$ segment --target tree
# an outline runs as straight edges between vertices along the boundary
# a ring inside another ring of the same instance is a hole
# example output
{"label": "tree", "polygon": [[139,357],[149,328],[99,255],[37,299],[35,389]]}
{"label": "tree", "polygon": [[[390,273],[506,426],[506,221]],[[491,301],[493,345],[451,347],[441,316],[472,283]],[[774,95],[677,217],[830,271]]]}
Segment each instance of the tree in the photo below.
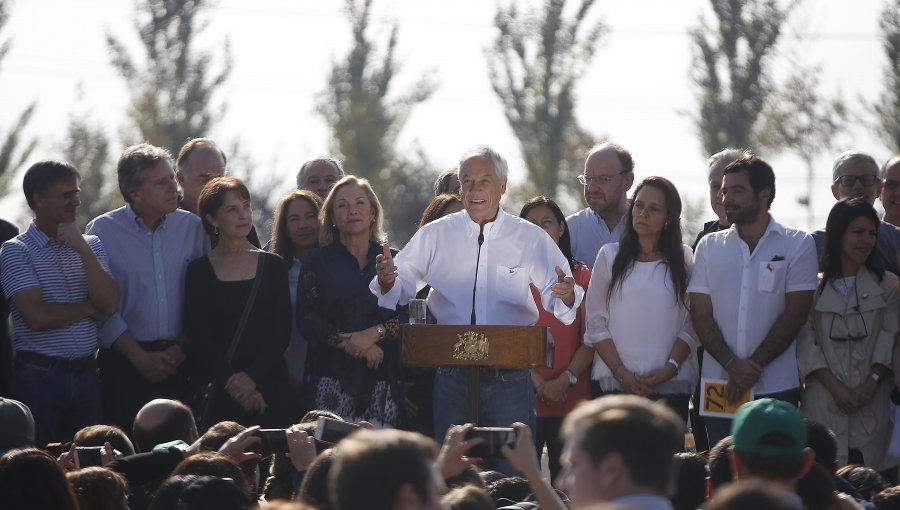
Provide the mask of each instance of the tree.
{"label": "tree", "polygon": [[783,7],[775,0],[710,0],[718,25],[713,29],[702,17],[699,26],[690,32],[695,49],[692,79],[697,87],[699,110],[694,119],[705,154],[714,154],[726,146],[753,148],[759,140],[759,121],[763,107],[773,88],[769,74],[769,59],[774,51],[783,25],[796,0],[791,0]]}
{"label": "tree", "polygon": [[533,192],[556,197],[561,171],[580,165],[586,151],[593,143],[593,137],[580,127],[575,115],[577,81],[589,66],[598,42],[607,29],[602,22],[588,23],[586,18],[595,0],[582,0],[569,20],[564,14],[566,0],[547,0],[538,20],[535,12],[522,14],[514,1],[507,7],[499,6],[494,21],[498,34],[493,46],[486,53],[489,74],[493,90],[502,103],[507,120],[520,143]]}
{"label": "tree", "polygon": [[[17,169],[21,167],[30,156],[37,144],[36,139],[26,139],[24,132],[36,108],[36,103],[32,103],[20,114],[8,132],[0,136],[0,191],[4,190]],[[11,5],[11,0],[0,0],[0,31],[9,20]],[[0,63],[11,49],[11,41],[7,40],[0,44]]]}
{"label": "tree", "polygon": [[81,205],[77,210],[76,224],[82,228],[92,219],[124,204],[124,200],[118,190],[115,166],[110,160],[110,142],[103,128],[87,119],[88,115],[71,115],[62,147],[63,158],[77,167],[81,176]]}
{"label": "tree", "polygon": [[209,52],[194,50],[195,36],[206,26],[197,19],[207,7],[207,0],[144,0],[138,4],[134,23],[144,54],[141,58],[133,59],[122,40],[107,32],[106,39],[113,66],[124,79],[131,93],[131,105],[129,116],[133,126],[123,137],[128,143],[144,141],[167,148],[176,153],[189,138],[208,135],[217,118],[223,113],[224,105],[214,107],[214,97],[231,72],[231,56],[227,40],[219,72],[213,72],[213,55]]}
{"label": "tree", "polygon": [[887,59],[884,81],[884,90],[881,94],[879,103],[873,105],[879,124],[878,134],[892,151],[900,153],[900,3],[895,0],[889,0],[886,4],[881,16],[880,25],[883,37],[883,46]]}
{"label": "tree", "polygon": [[430,166],[422,157],[412,158],[397,155],[394,148],[397,136],[402,129],[412,108],[430,97],[435,87],[427,78],[420,79],[410,90],[398,95],[391,94],[391,84],[398,67],[395,55],[399,29],[398,24],[393,23],[382,57],[377,61],[375,45],[368,34],[372,0],[346,0],[346,8],[351,27],[353,46],[347,58],[336,61],[332,66],[326,90],[319,96],[317,110],[324,118],[331,132],[333,150],[339,153],[348,172],[370,180],[384,207],[393,242],[405,243],[415,230],[415,225],[430,196]]}
{"label": "tree", "polygon": [[761,133],[759,140],[761,145],[773,151],[786,149],[795,154],[803,160],[807,171],[807,194],[799,199],[799,203],[807,208],[808,229],[812,231],[817,227],[815,219],[815,209],[813,205],[813,191],[816,157],[831,149],[835,138],[844,128],[847,117],[846,107],[840,98],[830,99],[824,97],[817,89],[821,79],[821,68],[817,67],[810,69],[798,64],[777,94],[771,94],[764,108]]}

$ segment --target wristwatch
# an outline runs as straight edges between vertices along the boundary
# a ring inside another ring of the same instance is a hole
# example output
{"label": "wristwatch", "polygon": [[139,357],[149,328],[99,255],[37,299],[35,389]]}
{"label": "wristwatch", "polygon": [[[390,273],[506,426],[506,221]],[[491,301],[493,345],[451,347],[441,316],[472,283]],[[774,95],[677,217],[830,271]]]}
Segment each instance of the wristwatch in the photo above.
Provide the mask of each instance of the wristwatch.
{"label": "wristwatch", "polygon": [[564,372],[568,380],[569,385],[572,386],[576,385],[578,381],[578,379],[576,375],[572,370],[568,369]]}
{"label": "wristwatch", "polygon": [[667,361],[667,364],[669,364],[673,366],[675,370],[675,375],[679,374],[680,369],[680,365],[674,358],[670,357]]}
{"label": "wristwatch", "polygon": [[378,335],[379,340],[384,339],[386,334],[386,329],[383,325],[379,323],[374,326],[376,331]]}

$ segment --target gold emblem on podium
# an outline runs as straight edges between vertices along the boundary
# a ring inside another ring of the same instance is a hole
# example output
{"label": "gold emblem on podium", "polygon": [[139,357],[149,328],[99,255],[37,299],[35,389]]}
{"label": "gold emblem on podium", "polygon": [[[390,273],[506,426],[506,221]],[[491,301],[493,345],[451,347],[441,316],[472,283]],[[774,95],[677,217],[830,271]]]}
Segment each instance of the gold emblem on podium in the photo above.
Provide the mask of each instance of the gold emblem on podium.
{"label": "gold emblem on podium", "polygon": [[453,358],[457,360],[477,361],[487,358],[489,354],[489,339],[483,334],[472,331],[468,331],[457,335],[458,340],[454,345],[454,349]]}

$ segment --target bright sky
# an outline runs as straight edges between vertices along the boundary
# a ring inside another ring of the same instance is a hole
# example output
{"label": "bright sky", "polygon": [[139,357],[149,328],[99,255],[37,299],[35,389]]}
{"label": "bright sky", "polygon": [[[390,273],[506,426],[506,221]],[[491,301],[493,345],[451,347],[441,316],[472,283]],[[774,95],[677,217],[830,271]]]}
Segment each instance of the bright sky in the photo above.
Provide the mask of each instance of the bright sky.
{"label": "bright sky", "polygon": [[[284,192],[289,190],[302,160],[328,151],[328,135],[321,117],[314,112],[316,95],[324,89],[331,62],[344,56],[351,43],[342,1],[280,0],[220,0],[207,16],[209,26],[196,46],[221,52],[227,36],[234,56],[234,71],[219,99],[227,103],[226,116],[209,135],[226,146],[238,138],[262,170],[284,176]],[[706,196],[704,156],[688,114],[697,108],[690,81],[691,45],[687,34],[708,7],[707,0],[598,1],[592,12],[611,28],[578,89],[578,119],[590,131],[626,146],[635,156],[637,180],[652,174],[670,177],[688,200]],[[39,107],[28,131],[41,142],[32,159],[56,157],[68,118],[83,114],[106,125],[108,134],[116,135],[123,125],[129,98],[123,82],[110,67],[103,34],[108,30],[136,45],[132,22],[133,2],[124,0],[14,0],[11,20],[0,34],[0,41],[11,39],[14,46],[0,68],[0,134],[6,131],[17,115],[33,100]],[[415,110],[399,139],[400,151],[420,145],[439,170],[453,165],[463,149],[478,142],[492,145],[509,159],[514,179],[525,176],[519,147],[490,88],[483,52],[496,36],[492,23],[496,3],[483,0],[375,0],[374,33],[386,39],[390,20],[400,22],[398,55],[401,66],[395,93],[427,73],[439,85],[435,94]],[[808,0],[793,16],[791,32],[804,34],[806,39],[785,38],[777,66],[783,71],[788,65],[784,54],[793,51],[803,63],[823,66],[822,90],[832,94],[840,91],[864,120],[861,98],[872,102],[880,92],[884,58],[878,35],[878,16],[883,0]],[[778,191],[772,214],[785,223],[806,228],[806,214],[795,199],[805,193],[805,168],[795,156],[766,156],[776,169]],[[832,160],[842,149],[853,148],[869,151],[881,162],[891,154],[862,123],[832,151],[818,157],[816,188],[817,226],[822,225],[833,200],[828,187]],[[0,216],[23,226],[29,216],[17,178],[0,205]],[[573,180],[580,168],[569,170]]]}

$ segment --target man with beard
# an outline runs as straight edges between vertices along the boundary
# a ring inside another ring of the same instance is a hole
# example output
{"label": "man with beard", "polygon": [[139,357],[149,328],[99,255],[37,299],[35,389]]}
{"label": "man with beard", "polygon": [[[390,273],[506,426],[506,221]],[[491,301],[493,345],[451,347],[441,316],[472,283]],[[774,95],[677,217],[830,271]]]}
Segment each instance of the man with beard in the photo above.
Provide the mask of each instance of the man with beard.
{"label": "man with beard", "polygon": [[[724,170],[722,194],[726,218],[732,225],[729,229],[708,235],[701,240],[695,253],[694,268],[688,291],[691,298],[691,314],[695,331],[706,350],[701,374],[703,378],[726,380],[725,396],[729,402],[737,402],[744,391],[752,389],[756,398],[771,397],[797,405],[799,398],[795,337],[806,320],[816,286],[817,262],[814,244],[807,233],[780,225],[768,212],[775,195],[775,177],[772,168],[758,157],[745,157],[732,162]],[[729,433],[730,419],[706,417],[708,444],[715,444]]]}
{"label": "man with beard", "polygon": [[583,174],[578,176],[578,180],[584,187],[584,197],[588,207],[566,218],[571,238],[571,246],[574,257],[592,268],[600,248],[605,244],[619,241],[624,227],[622,220],[628,208],[627,193],[634,181],[634,162],[630,153],[618,144],[607,142],[598,145],[590,150],[586,159]]}

